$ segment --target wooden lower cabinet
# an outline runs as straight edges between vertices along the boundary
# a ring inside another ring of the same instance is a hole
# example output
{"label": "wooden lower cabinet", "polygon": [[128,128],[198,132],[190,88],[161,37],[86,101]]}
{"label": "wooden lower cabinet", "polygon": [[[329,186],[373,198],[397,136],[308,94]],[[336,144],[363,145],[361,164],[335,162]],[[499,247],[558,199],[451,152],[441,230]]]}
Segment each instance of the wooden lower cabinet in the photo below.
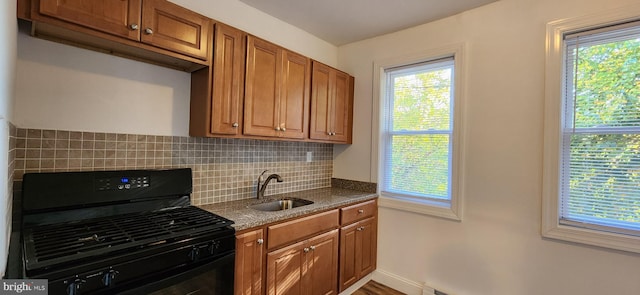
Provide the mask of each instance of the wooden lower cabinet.
{"label": "wooden lower cabinet", "polygon": [[265,248],[264,237],[264,233],[263,229],[253,230],[236,236],[235,281],[234,295],[259,295],[263,294],[262,289],[264,246]]}
{"label": "wooden lower cabinet", "polygon": [[235,283],[235,295],[333,295],[343,291],[361,278],[375,270],[377,250],[377,201],[369,200],[360,203],[297,218],[278,223],[269,224],[239,232],[236,236]]}
{"label": "wooden lower cabinet", "polygon": [[366,275],[372,272],[376,267],[377,243],[377,221],[376,217],[371,217],[340,228],[340,260],[339,291],[341,292]]}
{"label": "wooden lower cabinet", "polygon": [[292,295],[297,294],[322,295],[337,294],[338,245],[339,240],[337,229],[271,252],[267,254],[267,295]]}

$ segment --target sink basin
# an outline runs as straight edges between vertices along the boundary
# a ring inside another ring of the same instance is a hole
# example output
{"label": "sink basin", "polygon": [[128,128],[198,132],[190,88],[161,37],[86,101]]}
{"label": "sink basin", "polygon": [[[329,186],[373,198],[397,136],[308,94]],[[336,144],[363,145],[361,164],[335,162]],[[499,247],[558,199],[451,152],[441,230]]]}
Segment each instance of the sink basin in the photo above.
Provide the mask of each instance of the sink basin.
{"label": "sink basin", "polygon": [[286,199],[276,200],[268,202],[257,204],[250,206],[250,208],[261,211],[278,211],[290,209],[311,204],[315,202],[307,200],[294,198],[288,198]]}

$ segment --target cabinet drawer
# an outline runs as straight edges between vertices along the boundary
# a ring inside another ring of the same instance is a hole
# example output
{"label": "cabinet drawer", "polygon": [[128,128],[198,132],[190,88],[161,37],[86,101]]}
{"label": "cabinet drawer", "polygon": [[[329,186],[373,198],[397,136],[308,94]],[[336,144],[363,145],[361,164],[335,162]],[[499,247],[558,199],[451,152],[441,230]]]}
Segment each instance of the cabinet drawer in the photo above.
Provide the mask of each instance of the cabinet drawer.
{"label": "cabinet drawer", "polygon": [[341,213],[341,225],[345,225],[359,220],[374,216],[377,209],[376,200],[372,200],[370,201],[364,202],[340,209]]}
{"label": "cabinet drawer", "polygon": [[272,249],[278,247],[318,234],[331,229],[337,228],[339,223],[338,220],[339,216],[337,208],[336,210],[329,211],[313,215],[268,227],[267,230],[268,236],[267,234],[268,249]]}

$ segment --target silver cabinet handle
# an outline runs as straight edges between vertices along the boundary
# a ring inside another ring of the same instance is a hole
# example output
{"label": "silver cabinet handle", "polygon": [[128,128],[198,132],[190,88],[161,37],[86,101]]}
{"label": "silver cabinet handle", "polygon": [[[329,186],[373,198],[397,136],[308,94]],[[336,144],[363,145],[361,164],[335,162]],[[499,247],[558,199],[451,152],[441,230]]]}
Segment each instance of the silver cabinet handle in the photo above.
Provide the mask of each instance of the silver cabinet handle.
{"label": "silver cabinet handle", "polygon": [[240,125],[236,122],[234,122],[232,125],[232,127],[236,128]]}
{"label": "silver cabinet handle", "polygon": [[149,35],[152,34],[153,34],[153,30],[150,28],[146,28],[145,31],[145,33]]}
{"label": "silver cabinet handle", "polygon": [[138,30],[139,27],[138,24],[133,23],[133,24],[130,25],[130,29],[136,31],[134,30]]}
{"label": "silver cabinet handle", "polygon": [[355,230],[360,231],[364,230],[364,227],[359,227]]}
{"label": "silver cabinet handle", "polygon": [[311,250],[308,248],[304,248],[303,251],[305,253],[307,253]]}
{"label": "silver cabinet handle", "polygon": [[311,249],[309,250],[313,250],[311,251],[315,250],[315,248],[317,247],[313,246],[308,247]]}
{"label": "silver cabinet handle", "polygon": [[363,209],[359,209],[358,212],[358,214],[360,214],[364,213],[364,210]]}
{"label": "silver cabinet handle", "polygon": [[263,239],[257,239],[257,244],[261,245],[265,242],[264,241]]}

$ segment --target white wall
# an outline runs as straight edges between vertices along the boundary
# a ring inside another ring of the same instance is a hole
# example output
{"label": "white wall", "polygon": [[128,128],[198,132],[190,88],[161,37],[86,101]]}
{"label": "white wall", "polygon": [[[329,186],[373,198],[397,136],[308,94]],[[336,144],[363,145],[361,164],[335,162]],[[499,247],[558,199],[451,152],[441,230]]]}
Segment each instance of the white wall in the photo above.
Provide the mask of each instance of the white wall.
{"label": "white wall", "polygon": [[337,47],[306,32],[300,29],[264,13],[237,0],[218,0],[212,1],[190,0],[170,0],[170,1],[198,12],[211,18],[235,27],[258,37],[262,38],[291,50],[310,57],[324,63],[335,67],[337,63]]}
{"label": "white wall", "polygon": [[461,223],[383,208],[379,212],[378,277],[411,294],[419,294],[418,285],[424,282],[453,294],[582,294],[640,294],[640,255],[544,239],[540,235],[541,209],[545,36],[545,25],[549,21],[588,14],[637,2],[637,0],[613,0],[604,2],[597,0],[502,0],[492,4],[441,20],[392,34],[339,47],[339,67],[356,76],[354,142],[352,146],[336,148],[334,177],[376,182],[377,174],[376,163],[377,143],[370,144],[373,102],[372,81],[373,62],[416,53],[448,44],[466,42],[467,53],[465,134],[464,207],[464,219]]}
{"label": "white wall", "polygon": [[[18,50],[15,116],[14,125],[23,128],[32,128],[161,135],[188,136],[190,81],[190,74],[65,45],[30,37],[25,26],[18,36]],[[335,65],[337,58],[337,48],[297,28],[260,12],[236,0],[206,1],[179,0],[174,2],[231,25],[331,65]]]}
{"label": "white wall", "polygon": [[0,277],[4,275],[5,270],[11,224],[11,217],[12,197],[10,194],[8,179],[8,160],[9,134],[8,123],[13,120],[12,112],[14,96],[16,41],[16,33],[17,29],[15,16],[16,8],[16,1],[2,1],[0,4],[0,37],[0,51],[0,156],[0,175],[0,191],[2,196],[0,199],[0,222],[0,241]]}
{"label": "white wall", "polygon": [[188,135],[190,87],[190,74],[183,72],[109,55],[31,37],[21,28],[18,38],[18,49],[15,115],[14,125],[23,128],[52,129],[160,135],[177,135],[184,136]]}

